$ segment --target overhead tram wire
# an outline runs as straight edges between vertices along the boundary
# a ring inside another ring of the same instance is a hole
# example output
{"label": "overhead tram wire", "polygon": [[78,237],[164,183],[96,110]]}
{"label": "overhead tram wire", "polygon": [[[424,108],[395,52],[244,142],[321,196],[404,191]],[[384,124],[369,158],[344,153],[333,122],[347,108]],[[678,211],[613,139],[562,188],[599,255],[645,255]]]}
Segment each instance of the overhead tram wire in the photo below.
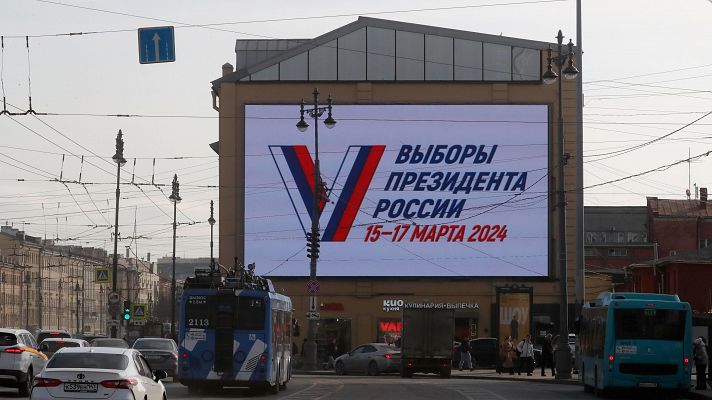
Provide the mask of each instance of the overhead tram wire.
{"label": "overhead tram wire", "polygon": [[[472,5],[396,10],[359,13],[351,13],[297,17],[274,18],[270,19],[226,22],[202,24],[190,24],[169,20],[113,11],[70,4],[47,0],[35,0],[44,3],[87,10],[92,11],[155,21],[182,25],[175,28],[204,28],[232,33],[237,33],[249,36],[260,36],[246,33],[214,28],[217,26],[281,22],[349,17],[369,15],[378,15],[423,12],[441,11],[508,6],[550,3],[564,2],[569,0],[536,0]],[[113,30],[37,35],[27,35],[30,37],[42,37],[73,36],[95,34],[126,32],[135,32],[135,29],[122,29],[120,30]],[[26,37],[24,36],[5,36],[10,38]]]}

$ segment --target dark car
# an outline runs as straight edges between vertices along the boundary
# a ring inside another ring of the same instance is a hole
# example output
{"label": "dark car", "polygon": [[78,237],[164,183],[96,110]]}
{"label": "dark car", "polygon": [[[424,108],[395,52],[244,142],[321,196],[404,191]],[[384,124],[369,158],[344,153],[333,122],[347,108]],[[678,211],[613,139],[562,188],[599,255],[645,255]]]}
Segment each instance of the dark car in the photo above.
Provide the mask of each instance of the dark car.
{"label": "dark car", "polygon": [[41,343],[43,341],[48,338],[72,338],[71,334],[65,330],[56,330],[40,329],[35,332],[35,338],[37,343]]}
{"label": "dark car", "polygon": [[499,346],[497,338],[478,338],[470,341],[471,353],[473,361],[473,366],[480,368],[496,368],[499,360]]}
{"label": "dark car", "polygon": [[78,339],[82,339],[86,341],[91,343],[94,339],[103,338],[107,338],[107,336],[98,334],[80,333],[82,334],[76,334],[75,333],[74,338]]}
{"label": "dark car", "polygon": [[86,341],[81,339],[69,338],[47,338],[41,342],[39,346],[39,350],[49,358],[56,352],[60,349],[66,347],[90,347],[90,344]]}
{"label": "dark car", "polygon": [[127,343],[122,339],[108,338],[98,338],[91,341],[91,347],[103,347],[122,348],[126,349],[130,348]]}
{"label": "dark car", "polygon": [[166,371],[168,375],[175,378],[178,372],[178,349],[176,344],[172,339],[156,338],[139,338],[134,343],[132,348],[140,351],[152,369],[162,370]]}

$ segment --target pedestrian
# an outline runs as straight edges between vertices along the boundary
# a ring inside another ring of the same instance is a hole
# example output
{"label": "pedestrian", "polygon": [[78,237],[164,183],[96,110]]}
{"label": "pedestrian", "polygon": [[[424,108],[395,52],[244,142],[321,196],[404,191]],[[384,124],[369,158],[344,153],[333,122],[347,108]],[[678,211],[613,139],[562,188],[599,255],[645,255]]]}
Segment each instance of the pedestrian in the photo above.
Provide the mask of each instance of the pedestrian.
{"label": "pedestrian", "polygon": [[509,372],[510,376],[514,374],[514,363],[517,357],[515,351],[515,347],[512,342],[512,336],[506,336],[501,348],[500,357],[502,361],[502,371]]}
{"label": "pedestrian", "polygon": [[555,374],[554,369],[553,356],[553,352],[552,337],[551,333],[547,333],[542,343],[541,368],[541,376],[546,376],[545,370],[548,365],[551,369],[551,375],[554,376]]}
{"label": "pedestrian", "polygon": [[517,344],[517,349],[519,352],[520,361],[519,365],[518,374],[521,375],[522,370],[525,369],[527,373],[527,376],[532,376],[533,364],[533,355],[534,357],[533,345],[531,341],[531,335],[527,334],[523,340]]}
{"label": "pedestrian", "polygon": [[471,357],[471,350],[469,342],[466,338],[463,338],[460,347],[460,353],[459,370],[462,371],[463,367],[468,368],[472,371],[473,369]]}
{"label": "pedestrian", "polygon": [[708,356],[706,347],[705,342],[701,336],[693,340],[694,354],[694,360],[697,373],[697,379],[696,390],[705,390],[707,382],[706,381],[706,370],[708,363]]}

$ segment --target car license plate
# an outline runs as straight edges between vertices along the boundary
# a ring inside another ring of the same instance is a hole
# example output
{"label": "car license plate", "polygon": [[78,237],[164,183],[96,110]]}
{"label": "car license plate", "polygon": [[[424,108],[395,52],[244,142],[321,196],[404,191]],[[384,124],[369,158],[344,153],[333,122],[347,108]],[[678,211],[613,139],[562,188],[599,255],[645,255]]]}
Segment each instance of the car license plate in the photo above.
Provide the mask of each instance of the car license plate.
{"label": "car license plate", "polygon": [[638,386],[642,388],[654,388],[658,386],[657,383],[646,382],[642,382],[641,384],[640,382]]}
{"label": "car license plate", "polygon": [[67,392],[95,393],[98,389],[98,384],[94,383],[64,383],[64,391]]}

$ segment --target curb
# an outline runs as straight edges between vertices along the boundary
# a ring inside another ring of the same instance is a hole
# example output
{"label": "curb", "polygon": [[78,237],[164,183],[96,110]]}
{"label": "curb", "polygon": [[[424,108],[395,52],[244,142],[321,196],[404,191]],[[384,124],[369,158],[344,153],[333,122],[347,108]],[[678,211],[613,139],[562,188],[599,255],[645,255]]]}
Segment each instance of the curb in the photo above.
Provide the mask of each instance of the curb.
{"label": "curb", "polygon": [[684,393],[683,396],[688,399],[699,400],[703,400],[712,399],[712,392],[708,391],[709,395],[701,393],[700,392],[693,389],[688,390],[690,391]]}
{"label": "curb", "polygon": [[520,378],[500,376],[484,376],[462,375],[452,375],[452,378],[457,379],[465,379],[488,380],[513,381],[524,382],[530,382],[550,384],[559,384],[576,386],[580,386],[579,380],[563,380],[549,379],[527,378]]}

